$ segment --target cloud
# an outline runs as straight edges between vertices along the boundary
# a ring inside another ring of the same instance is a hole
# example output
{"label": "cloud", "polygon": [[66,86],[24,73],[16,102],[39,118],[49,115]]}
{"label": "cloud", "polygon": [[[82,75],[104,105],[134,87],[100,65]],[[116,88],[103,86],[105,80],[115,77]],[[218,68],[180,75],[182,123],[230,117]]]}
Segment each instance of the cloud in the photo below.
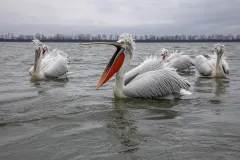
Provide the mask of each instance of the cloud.
{"label": "cloud", "polygon": [[50,34],[61,33],[65,34],[88,33],[94,34],[98,33],[112,33],[129,32],[140,35],[147,34],[167,35],[182,34],[203,34],[218,33],[229,34],[227,33],[237,34],[240,30],[240,22],[238,16],[240,12],[240,0],[234,0],[229,1],[223,0],[197,0],[195,1],[183,0],[116,0],[112,1],[108,0],[68,0],[70,1],[62,0],[40,0],[9,0],[7,1],[0,1],[0,33],[12,32],[17,33],[31,34],[39,32],[46,34]]}

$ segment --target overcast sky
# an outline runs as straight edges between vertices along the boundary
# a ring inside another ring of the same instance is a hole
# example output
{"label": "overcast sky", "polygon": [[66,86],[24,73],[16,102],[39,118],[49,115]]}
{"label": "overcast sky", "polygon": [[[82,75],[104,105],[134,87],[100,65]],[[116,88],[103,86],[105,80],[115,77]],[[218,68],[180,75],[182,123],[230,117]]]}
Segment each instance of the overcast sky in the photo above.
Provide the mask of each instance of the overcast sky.
{"label": "overcast sky", "polygon": [[46,35],[53,35],[57,33],[67,34],[86,33],[94,34],[99,33],[104,33],[108,34],[115,33],[128,32],[139,35],[150,34],[163,35],[186,34],[210,34],[214,33],[233,34],[240,34],[240,0],[0,0],[0,34],[11,32],[17,34],[27,34],[42,33]]}

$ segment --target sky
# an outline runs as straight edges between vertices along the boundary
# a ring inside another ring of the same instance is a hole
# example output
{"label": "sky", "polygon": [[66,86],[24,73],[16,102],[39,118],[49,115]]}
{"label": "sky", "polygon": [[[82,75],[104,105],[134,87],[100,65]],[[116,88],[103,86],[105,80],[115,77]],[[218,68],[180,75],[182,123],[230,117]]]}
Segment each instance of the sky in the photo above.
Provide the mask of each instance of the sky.
{"label": "sky", "polygon": [[47,35],[52,35],[59,33],[67,35],[83,33],[98,34],[110,34],[126,32],[137,35],[153,34],[156,35],[197,34],[234,34],[232,35],[240,34],[240,0],[0,0],[0,34],[5,34],[9,32],[16,34],[30,34],[41,33]]}

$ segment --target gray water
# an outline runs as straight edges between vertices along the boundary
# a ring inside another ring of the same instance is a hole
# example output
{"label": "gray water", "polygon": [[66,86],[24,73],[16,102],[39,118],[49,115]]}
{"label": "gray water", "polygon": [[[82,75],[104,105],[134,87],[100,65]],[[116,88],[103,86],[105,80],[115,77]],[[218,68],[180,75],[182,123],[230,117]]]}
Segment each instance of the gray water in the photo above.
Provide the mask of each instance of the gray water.
{"label": "gray water", "polygon": [[[151,159],[155,160],[164,159],[235,159],[240,160],[240,70],[240,47],[239,43],[225,43],[226,53],[230,67],[230,74],[229,79],[213,79],[199,78],[194,72],[181,74],[190,81],[192,86],[190,89],[193,94],[178,100],[150,100],[137,99],[115,100],[113,96],[113,79],[96,91],[96,85],[104,68],[116,48],[109,46],[80,46],[76,43],[47,43],[51,49],[58,48],[69,54],[71,74],[67,80],[44,81],[37,83],[32,83],[28,74],[29,68],[33,65],[34,57],[34,49],[30,43],[0,43],[0,160],[25,160],[29,159],[40,160],[50,160],[105,159],[112,160],[122,159],[126,160]],[[136,66],[148,56],[162,47],[171,50],[175,49],[182,50],[193,57],[198,54],[212,53],[213,43],[137,43],[137,50],[134,57],[132,67]]]}

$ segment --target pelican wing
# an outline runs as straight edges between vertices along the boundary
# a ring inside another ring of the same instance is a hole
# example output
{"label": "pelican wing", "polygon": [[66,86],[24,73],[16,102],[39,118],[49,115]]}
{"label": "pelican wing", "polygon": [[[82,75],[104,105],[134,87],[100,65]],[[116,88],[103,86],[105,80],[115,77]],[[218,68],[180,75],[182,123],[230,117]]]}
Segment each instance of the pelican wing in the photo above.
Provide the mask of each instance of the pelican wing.
{"label": "pelican wing", "polygon": [[165,67],[165,68],[158,70],[147,72],[137,76],[130,82],[124,87],[123,91],[126,96],[131,97],[153,98],[156,98],[164,96],[175,93],[176,92],[180,92],[181,89],[187,89],[190,87],[190,83],[185,79],[183,77],[179,76],[175,70],[171,68]]}
{"label": "pelican wing", "polygon": [[195,66],[197,70],[201,75],[205,76],[209,76],[211,75],[213,70],[214,70],[214,66],[213,62],[215,62],[215,60],[213,59],[209,59],[202,55],[198,55],[195,60]]}
{"label": "pelican wing", "polygon": [[63,58],[67,61],[68,61],[68,55],[66,53],[62,51],[57,49],[53,49],[53,51],[47,54],[45,58],[58,57],[59,56]]}
{"label": "pelican wing", "polygon": [[190,56],[186,55],[179,55],[178,57],[173,59],[169,61],[168,66],[171,67],[178,69],[176,70],[181,70],[188,69],[192,66],[194,66],[194,62]]}
{"label": "pelican wing", "polygon": [[[41,71],[46,70],[44,69],[52,63],[53,60],[54,62],[54,57],[46,56],[46,57],[42,59],[40,70]],[[29,75],[30,73],[31,77],[34,71],[34,66],[32,66],[29,71]]]}
{"label": "pelican wing", "polygon": [[68,70],[68,62],[64,57],[60,56],[57,57],[48,64],[43,71],[45,77],[48,78],[58,78],[67,74]]}
{"label": "pelican wing", "polygon": [[223,70],[225,74],[229,74],[230,72],[229,66],[226,60],[224,59],[223,58],[222,64]]}
{"label": "pelican wing", "polygon": [[32,76],[34,71],[34,66],[32,66],[29,70],[29,75]]}
{"label": "pelican wing", "polygon": [[183,52],[178,52],[176,51],[172,53],[171,54],[167,59],[166,61],[169,62],[174,59],[179,57]]}
{"label": "pelican wing", "polygon": [[163,64],[163,61],[161,59],[156,56],[151,56],[148,58],[146,58],[146,60],[138,66],[127,72],[124,78],[124,84],[126,85],[133,79],[137,76],[139,75],[147,72],[150,71],[158,70],[158,69],[162,68]]}

